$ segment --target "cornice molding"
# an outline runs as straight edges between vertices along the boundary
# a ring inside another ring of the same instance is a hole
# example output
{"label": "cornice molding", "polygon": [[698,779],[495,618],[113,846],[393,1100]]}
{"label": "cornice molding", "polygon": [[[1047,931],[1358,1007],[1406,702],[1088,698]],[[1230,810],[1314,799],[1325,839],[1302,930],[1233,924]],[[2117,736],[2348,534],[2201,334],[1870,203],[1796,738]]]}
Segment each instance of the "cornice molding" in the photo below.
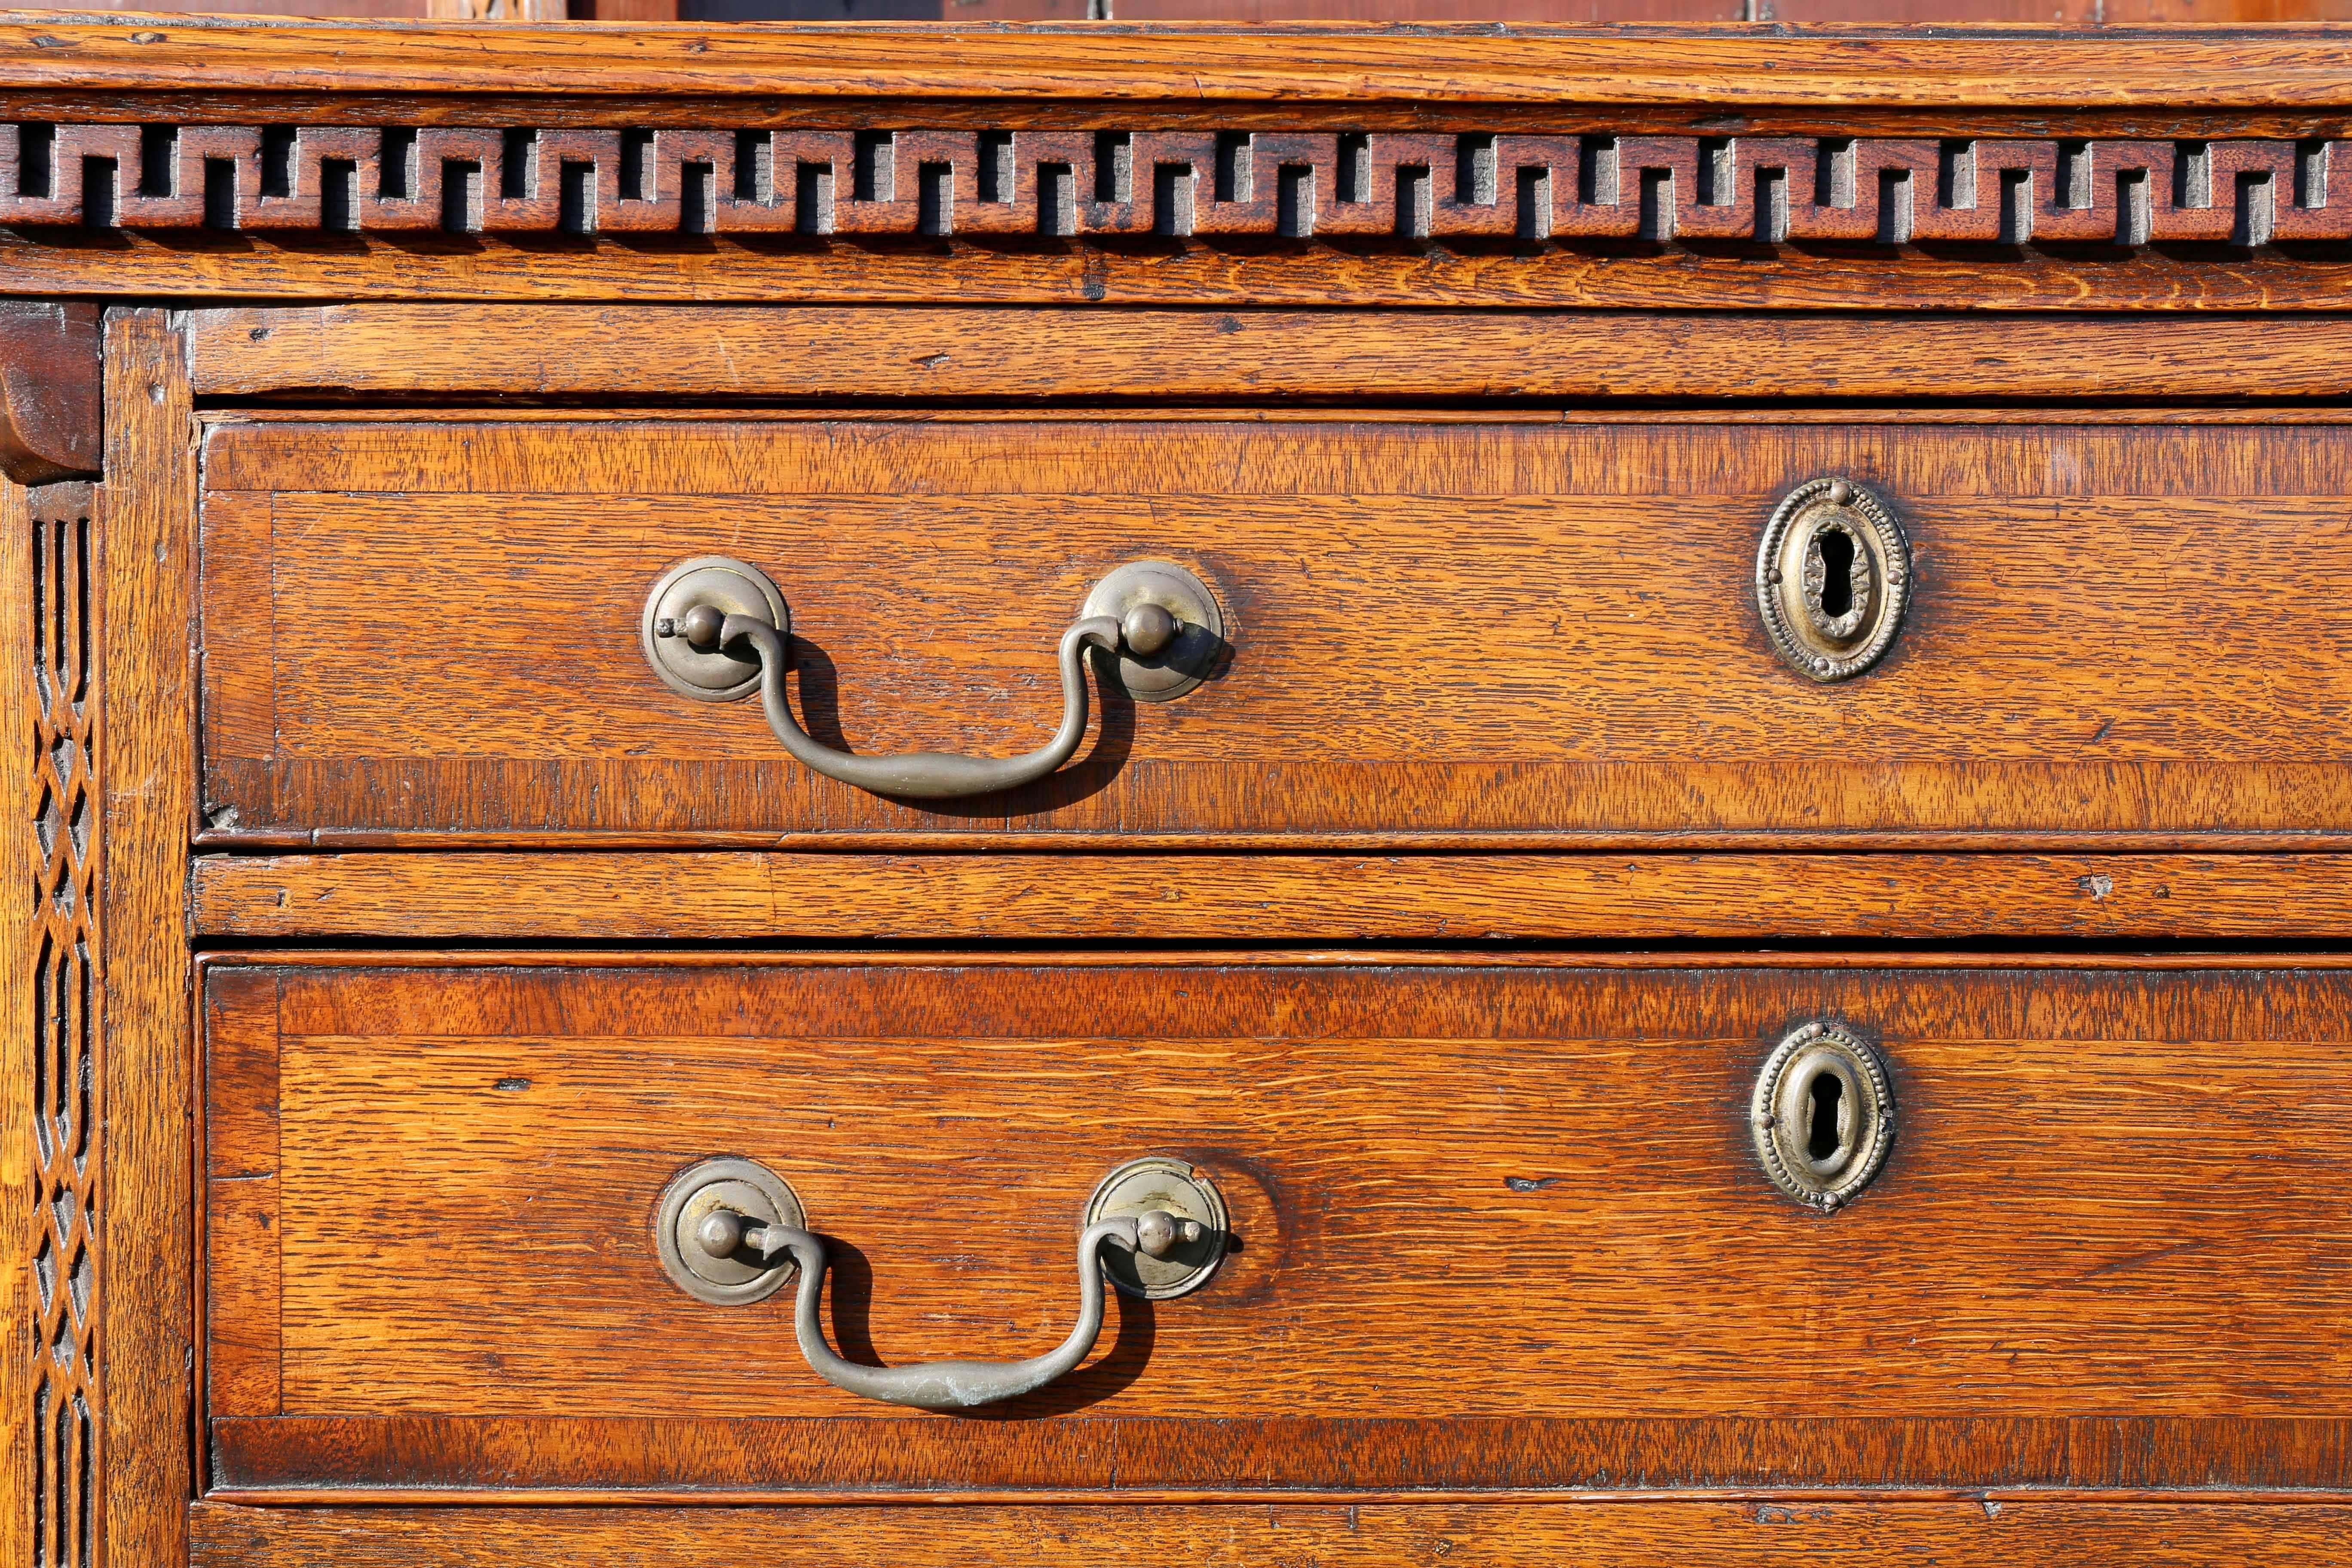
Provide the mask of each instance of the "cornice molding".
{"label": "cornice molding", "polygon": [[1686,308],[2352,309],[2351,27],[2116,28],[1203,26],[446,26],[28,16],[0,16],[0,291],[79,297],[977,300]]}
{"label": "cornice molding", "polygon": [[2352,239],[2352,143],[2324,137],[2216,142],[1285,132],[658,130],[205,126],[0,123],[0,224],[14,227],[361,235],[705,237],[713,235],[994,241],[1423,242],[2028,245],[2260,247]]}

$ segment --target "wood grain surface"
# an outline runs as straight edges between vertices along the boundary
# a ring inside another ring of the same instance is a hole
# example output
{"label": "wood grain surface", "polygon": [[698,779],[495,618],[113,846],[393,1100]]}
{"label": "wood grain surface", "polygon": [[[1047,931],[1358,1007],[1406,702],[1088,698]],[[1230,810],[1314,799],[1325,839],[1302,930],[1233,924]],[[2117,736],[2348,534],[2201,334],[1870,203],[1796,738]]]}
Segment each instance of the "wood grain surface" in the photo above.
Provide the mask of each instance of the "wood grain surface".
{"label": "wood grain surface", "polygon": [[[1936,98],[1752,104],[1738,112],[1736,124],[1703,100],[1662,97],[1597,103],[1522,99],[1105,98],[1011,93],[911,100],[881,89],[858,97],[685,89],[544,92],[516,81],[480,90],[338,89],[324,72],[311,87],[288,89],[241,83],[140,90],[135,100],[147,122],[210,130],[274,122],[330,130],[397,126],[544,130],[737,128],[814,131],[936,129],[1048,132],[1128,130],[1343,132],[1708,134],[1836,136],[2266,140],[2339,137],[2351,123],[2341,110],[2256,99],[2192,105],[2144,100],[2116,103],[1976,104]],[[96,86],[2,90],[16,112],[71,125],[121,124],[121,93]],[[1646,36],[1614,27],[1598,35],[1641,43]]]}
{"label": "wood grain surface", "polygon": [[163,310],[110,311],[106,323],[106,483],[102,488],[103,689],[108,709],[100,734],[106,865],[100,937],[105,993],[106,1235],[112,1245],[104,1266],[105,1489],[103,1531],[110,1562],[170,1566],[185,1560],[185,1501],[194,1487],[189,1437],[194,1426],[193,1167],[194,1042],[184,895],[188,837],[194,818],[195,430],[180,336]]}
{"label": "wood grain surface", "polygon": [[1123,855],[1082,857],[782,853],[446,853],[201,857],[190,864],[190,922],[199,938],[544,941],[1167,941],[1189,942],[1549,940],[1625,942],[1776,939],[1946,941],[2341,941],[2352,929],[2352,858],[2337,855],[2154,856],[1707,854],[1704,855]]}
{"label": "wood grain surface", "polygon": [[92,304],[27,300],[0,300],[0,467],[20,486],[94,476],[100,465],[102,437],[102,390],[100,357],[100,329],[98,307]]}
{"label": "wood grain surface", "polygon": [[683,93],[821,98],[1153,100],[1705,104],[1710,110],[1769,105],[2340,107],[2346,29],[2321,25],[2197,35],[2129,29],[1992,28],[1921,34],[1857,26],[1759,37],[1739,26],[1602,28],[1283,24],[1218,28],[1141,25],[598,28],[314,23],[263,25],[175,16],[164,26],[23,18],[0,25],[0,91],[209,92],[228,80],[246,92]]}
{"label": "wood grain surface", "polygon": [[[2334,1488],[2352,1486],[2352,1345],[2327,1326],[2345,1315],[2347,1027],[2352,973],[2341,968],[1748,963],[1126,962],[542,963],[448,958],[396,965],[216,963],[207,971],[211,1102],[243,1108],[209,1158],[212,1458],[216,1487],[746,1492],[1815,1486]],[[648,1220],[673,1172],[719,1152],[758,1158],[788,1178],[838,1251],[828,1330],[862,1361],[1024,1354],[1060,1332],[1071,1309],[1067,1237],[1093,1182],[1125,1157],[1181,1153],[1214,1175],[1241,1245],[1204,1290],[1150,1307],[1124,1302],[1091,1364],[1051,1389],[981,1419],[892,1414],[829,1388],[797,1363],[782,1300],[736,1310],[697,1305],[660,1276]],[[1886,1170],[1856,1204],[1827,1219],[1780,1198],[1754,1169],[1744,1117],[1753,1073],[1783,1031],[1826,1016],[1879,1038],[1894,1071],[1901,1135]],[[266,1367],[269,1282],[278,1292],[275,1393]]]}
{"label": "wood grain surface", "polygon": [[[0,838],[0,884],[16,892],[0,904],[0,1005],[12,1025],[0,1032],[0,1185],[26,1195],[39,1192],[41,1165],[35,1120],[42,1112],[34,1020],[41,1012],[37,992],[39,896],[45,857],[29,820],[38,769],[33,744],[45,704],[36,684],[33,658],[0,659],[0,705],[14,740],[0,749],[0,800],[22,804]],[[0,1271],[0,1321],[10,1328],[0,1346],[0,1475],[9,1479],[8,1495],[0,1501],[0,1562],[30,1562],[41,1548],[34,1514],[38,1440],[32,1417],[42,1304],[32,1269],[18,1262],[40,1224],[18,1211],[24,1229],[0,1237],[9,1266]],[[25,489],[0,479],[0,647],[37,649],[44,624],[35,584],[33,513]]]}
{"label": "wood grain surface", "polygon": [[[416,300],[780,303],[1274,305],[1656,310],[1978,310],[2159,312],[2339,311],[2352,307],[2344,265],[2329,251],[2186,247],[2111,253],[2023,248],[1990,258],[1930,249],[1826,246],[1764,254],[1647,247],[1585,251],[1498,243],[1465,247],[1239,249],[1181,241],[1130,251],[1064,242],[995,250],[950,240],[926,245],[710,240],[684,245],[560,237],[521,244],[491,237],[274,238],[266,234],[147,236],[115,230],[33,237],[0,231],[0,281],[10,292],[279,300]],[[2230,128],[2190,120],[2189,134],[2220,134]]]}
{"label": "wood grain surface", "polygon": [[1741,399],[1765,393],[1788,399],[2308,399],[2343,396],[2352,318],[2280,315],[2235,319],[1706,315],[1635,317],[1600,313],[1131,310],[1079,313],[1021,309],[651,309],[557,306],[343,305],[200,310],[190,315],[191,372],[198,396],[695,398],[1066,400],[1074,396],[1207,402],[1290,398],[1343,401]]}
{"label": "wood grain surface", "polygon": [[239,969],[213,974],[204,991],[205,1035],[214,1047],[204,1074],[204,1185],[207,1197],[201,1215],[203,1256],[237,1258],[235,1270],[210,1268],[205,1310],[206,1330],[201,1348],[207,1406],[273,1415],[278,1410],[280,1283],[275,1227],[278,1219],[278,985],[271,971]]}
{"label": "wood grain surface", "polygon": [[[2309,834],[2352,828],[2352,778],[2339,762],[2352,568],[2338,547],[2352,434],[2340,425],[1945,425],[1859,416],[1848,426],[1279,419],[1223,419],[281,422],[215,426],[207,445],[205,793],[210,826],[263,833],[658,838],[728,834],[889,846],[892,835],[1227,836],[1439,836],[1499,845],[1522,836],[1810,834],[1899,845],[1902,836]],[[923,748],[1000,754],[1039,743],[1058,708],[1049,649],[1097,576],[1125,559],[1164,555],[1197,568],[1220,595],[1234,651],[1221,677],[1173,705],[1101,700],[1079,761],[1025,792],[920,810],[836,785],[789,763],[752,709],[677,699],[653,678],[635,645],[644,592],[672,562],[723,550],[769,571],[793,606],[796,703],[819,739],[866,752]],[[1822,473],[1875,485],[1903,519],[1917,557],[1912,611],[1891,658],[1864,679],[1823,688],[1790,672],[1769,649],[1750,601],[1756,538],[1778,497]]]}
{"label": "wood grain surface", "polygon": [[2225,1510],[2196,1502],[2086,1503],[2005,1499],[1888,1502],[1560,1503],[1507,1506],[1255,1505],[1130,1508],[1007,1508],[951,1512],[915,1507],[784,1512],[747,1510],[302,1510],[201,1504],[193,1511],[196,1563],[207,1568],[440,1568],[495,1562],[511,1568],[568,1568],[583,1562],[624,1559],[648,1568],[712,1568],[741,1563],[746,1542],[757,1542],[761,1561],[792,1566],[861,1562],[962,1568],[1057,1568],[1116,1560],[1140,1568],[1255,1568],[1296,1563],[1495,1568],[1681,1568],[1694,1561],[1733,1568],[1863,1568],[1915,1559],[1956,1568],[2183,1568],[2255,1560],[2286,1568],[2320,1568],[2339,1562],[2352,1542],[2352,1513],[2326,1504]]}

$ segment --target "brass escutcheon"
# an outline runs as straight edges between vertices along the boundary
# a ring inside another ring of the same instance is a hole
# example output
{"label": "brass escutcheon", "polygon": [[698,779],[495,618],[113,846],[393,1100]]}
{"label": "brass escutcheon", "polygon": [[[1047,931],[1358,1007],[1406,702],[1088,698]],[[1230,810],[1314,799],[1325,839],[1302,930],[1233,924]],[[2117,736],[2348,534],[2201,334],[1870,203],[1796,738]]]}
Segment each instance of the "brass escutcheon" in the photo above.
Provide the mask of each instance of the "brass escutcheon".
{"label": "brass escutcheon", "polygon": [[1843,478],[1823,478],[1801,485],[1785,496],[1767,524],[1758,554],[1755,586],[1759,609],[1774,648],[1788,664],[1813,680],[1826,683],[1852,679],[1874,666],[1894,645],[1907,602],[1911,575],[1909,545],[1892,510],[1868,489]]}
{"label": "brass escutcheon", "polygon": [[1750,1118],[1755,1148],[1768,1177],[1786,1194],[1824,1214],[1841,1208],[1874,1179],[1883,1165],[1895,1133],[1895,1109],[1890,1079],[1877,1051],[1846,1026],[1827,1020],[1805,1024],[1784,1037],[1764,1063],[1751,1097]]}

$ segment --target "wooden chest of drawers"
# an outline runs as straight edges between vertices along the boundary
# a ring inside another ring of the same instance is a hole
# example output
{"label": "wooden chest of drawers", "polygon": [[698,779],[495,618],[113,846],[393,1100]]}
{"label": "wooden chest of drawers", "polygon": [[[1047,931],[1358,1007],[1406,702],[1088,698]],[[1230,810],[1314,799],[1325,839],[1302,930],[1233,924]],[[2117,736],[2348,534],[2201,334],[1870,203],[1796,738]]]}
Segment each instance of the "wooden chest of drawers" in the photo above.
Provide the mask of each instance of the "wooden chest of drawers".
{"label": "wooden chest of drawers", "polygon": [[1095,1563],[2336,1563],[2352,1552],[2352,666],[2347,31],[1738,34],[1703,29],[445,29],[166,22],[0,24],[0,369],[11,795],[7,1169],[25,1195],[0,1383],[11,1483],[0,1561],[49,1564]]}

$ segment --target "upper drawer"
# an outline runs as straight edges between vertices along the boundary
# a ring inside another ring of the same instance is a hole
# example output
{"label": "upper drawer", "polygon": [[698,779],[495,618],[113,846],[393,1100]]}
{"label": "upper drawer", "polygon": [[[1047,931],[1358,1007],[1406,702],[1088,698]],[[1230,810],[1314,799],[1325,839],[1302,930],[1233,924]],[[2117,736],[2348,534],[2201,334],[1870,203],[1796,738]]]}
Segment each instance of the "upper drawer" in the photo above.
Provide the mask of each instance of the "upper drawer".
{"label": "upper drawer", "polygon": [[[203,530],[205,805],[215,837],[260,842],[536,837],[771,842],[789,837],[1582,843],[1625,836],[1700,843],[2338,836],[2352,828],[2352,774],[2337,761],[2352,685],[2352,429],[2325,418],[1733,416],[1594,417],[1104,414],[1081,416],[283,418],[216,424],[206,443]],[[1099,576],[1137,557],[1179,562],[1213,590],[1228,647],[1205,684],[1175,702],[1139,703],[1092,677],[1088,731],[1073,762],[1036,784],[975,798],[908,803],[826,778],[786,756],[753,703],[699,703],[657,680],[640,642],[648,589],[676,562],[716,553],[743,559],[772,578],[791,607],[791,709],[821,743],[866,754],[920,750],[1003,756],[1041,746],[1063,716],[1055,647]],[[1758,609],[1759,540],[1792,488],[1839,476],[1885,500],[1912,550],[1907,614],[1885,660],[1854,679],[1819,684],[1779,658]]]}

